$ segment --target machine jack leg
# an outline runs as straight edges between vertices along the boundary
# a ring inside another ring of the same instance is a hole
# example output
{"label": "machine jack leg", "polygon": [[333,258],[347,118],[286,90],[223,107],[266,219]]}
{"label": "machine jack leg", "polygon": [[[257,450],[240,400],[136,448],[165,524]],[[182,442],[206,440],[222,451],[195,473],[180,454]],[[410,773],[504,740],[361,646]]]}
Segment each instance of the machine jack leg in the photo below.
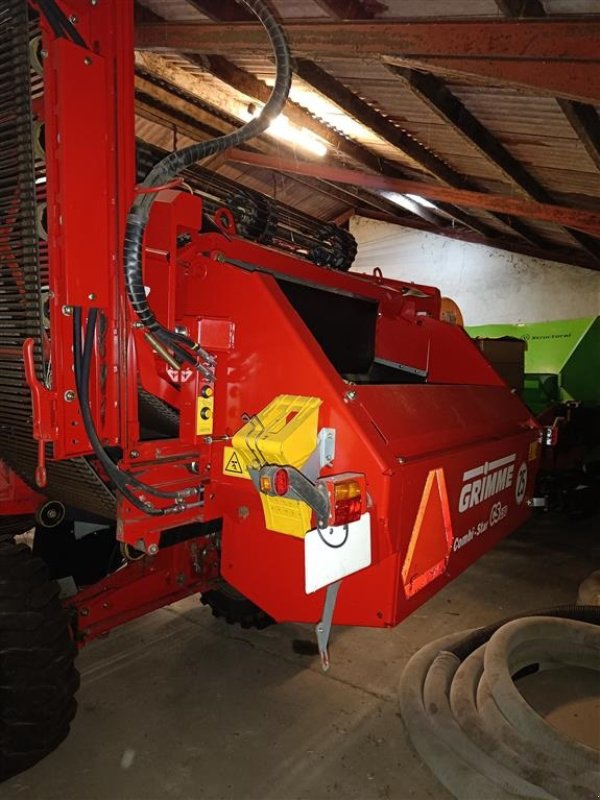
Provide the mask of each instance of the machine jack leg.
{"label": "machine jack leg", "polygon": [[328,671],[330,664],[328,649],[328,645],[332,624],[332,620],[338,591],[341,584],[341,579],[327,586],[322,618],[320,622],[316,625],[315,629],[322,667],[323,671]]}

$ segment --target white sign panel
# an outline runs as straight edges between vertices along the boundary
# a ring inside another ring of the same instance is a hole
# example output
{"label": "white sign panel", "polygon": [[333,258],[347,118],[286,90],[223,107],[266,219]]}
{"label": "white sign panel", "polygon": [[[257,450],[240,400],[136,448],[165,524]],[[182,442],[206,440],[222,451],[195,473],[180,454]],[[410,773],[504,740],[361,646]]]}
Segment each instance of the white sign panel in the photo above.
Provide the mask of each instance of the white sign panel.
{"label": "white sign panel", "polygon": [[371,537],[369,513],[365,513],[361,519],[346,526],[329,527],[322,530],[315,529],[308,532],[304,540],[305,562],[305,590],[307,594],[313,592],[360,570],[371,564]]}

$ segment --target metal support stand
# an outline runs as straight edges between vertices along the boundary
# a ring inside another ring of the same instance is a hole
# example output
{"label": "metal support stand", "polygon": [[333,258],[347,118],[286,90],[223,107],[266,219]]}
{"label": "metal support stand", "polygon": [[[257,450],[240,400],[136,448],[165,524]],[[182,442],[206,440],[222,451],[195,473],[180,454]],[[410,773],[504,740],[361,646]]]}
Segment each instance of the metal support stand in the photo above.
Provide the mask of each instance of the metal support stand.
{"label": "metal support stand", "polygon": [[322,667],[323,671],[327,671],[330,667],[330,663],[328,651],[328,644],[331,631],[333,615],[338,591],[341,584],[341,579],[327,586],[322,618],[320,622],[316,625],[315,629]]}

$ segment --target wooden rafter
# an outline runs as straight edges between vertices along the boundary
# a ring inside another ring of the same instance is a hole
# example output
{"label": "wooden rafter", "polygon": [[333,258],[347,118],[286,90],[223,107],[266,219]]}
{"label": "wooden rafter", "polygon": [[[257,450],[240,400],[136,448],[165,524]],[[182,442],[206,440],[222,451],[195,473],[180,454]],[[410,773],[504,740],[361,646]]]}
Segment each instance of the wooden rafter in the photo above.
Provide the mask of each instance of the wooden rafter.
{"label": "wooden rafter", "polygon": [[[336,147],[342,145],[341,152],[348,156],[358,163],[371,169],[400,178],[406,178],[406,172],[395,164],[374,154],[365,147],[348,139],[339,140],[329,127],[324,125],[313,118],[303,109],[289,101],[284,109],[291,121],[314,132]],[[210,55],[197,62],[205,69],[235,89],[261,101],[265,102],[271,91],[264,83],[219,55]],[[439,204],[439,210],[475,231],[492,239],[498,235],[494,228],[460,209],[446,204]],[[541,246],[545,243],[517,220],[498,220],[513,232],[522,236],[535,245]],[[424,210],[410,201],[404,206],[411,209],[416,215],[424,217]],[[195,7],[205,11],[205,0],[194,0]],[[424,154],[427,149],[420,147],[419,154]],[[188,58],[195,59],[194,54],[186,53]],[[419,162],[420,167],[428,168]]]}
{"label": "wooden rafter", "polygon": [[[434,76],[404,68],[389,66],[390,71],[402,80],[405,86],[438,116],[481,154],[529,197],[543,204],[551,204],[555,202],[553,197],[503,145],[466,107],[439,79]],[[592,239],[583,232],[566,228],[568,232],[574,240],[596,259],[600,262],[600,242]]]}
{"label": "wooden rafter", "polygon": [[[396,165],[379,157],[360,144],[338,134],[331,128],[315,118],[303,108],[288,100],[284,111],[291,122],[310,131],[328,143],[335,154],[334,159],[339,164],[338,156],[348,157],[359,164],[377,172],[381,170],[398,177],[406,177],[406,173]],[[206,56],[200,59],[193,54],[187,54],[188,58],[229,86],[255,100],[266,103],[272,91],[265,83],[221,56]],[[136,59],[156,73],[190,89],[194,94],[206,94],[206,87],[188,85],[198,80],[191,75],[180,72],[177,76],[165,75],[166,66],[159,57],[149,54],[138,54]],[[483,234],[493,236],[495,231],[460,210],[447,208],[441,211],[454,211],[454,219]],[[407,199],[403,208],[427,221],[440,220],[439,216]],[[372,206],[397,214],[394,204],[366,191],[362,199]],[[215,19],[219,19],[220,11],[213,2],[206,0],[190,0],[197,9]],[[227,7],[224,13],[230,18],[244,19],[248,12],[232,0],[233,6]],[[215,104],[218,108],[227,107],[227,101],[220,98]],[[328,186],[328,192],[339,193],[339,189]],[[349,199],[354,202],[361,199],[360,194]]]}
{"label": "wooden rafter", "polygon": [[[346,157],[357,163],[376,171],[385,170],[388,165],[365,147],[339,134],[332,128],[318,120],[302,107],[288,100],[284,109],[284,113],[292,123],[311,132],[328,144],[335,156]],[[271,87],[250,73],[241,69],[224,57],[209,55],[195,62],[221,81],[254,101],[265,104],[271,93]]]}
{"label": "wooden rafter", "polygon": [[[439,180],[455,188],[470,190],[479,189],[474,183],[457,172],[431,150],[420,143],[336,79],[313,62],[300,59],[296,61],[296,73],[316,90],[330,99],[352,117],[371,130],[387,142],[404,153]],[[510,228],[535,246],[543,247],[545,243],[540,237],[520,221],[499,215],[498,221]]]}
{"label": "wooden rafter", "polygon": [[256,22],[256,18],[254,14],[235,0],[186,0],[190,5],[214,21],[233,22]]}
{"label": "wooden rafter", "polygon": [[240,163],[287,172],[293,174],[318,175],[327,180],[381,190],[387,190],[405,194],[417,194],[434,202],[443,201],[459,203],[466,206],[492,211],[499,211],[580,229],[596,234],[600,233],[600,213],[556,205],[550,205],[511,196],[459,189],[437,185],[396,179],[391,177],[300,161],[296,159],[270,158],[233,149],[229,153],[229,159]]}
{"label": "wooden rafter", "polygon": [[333,18],[341,20],[364,20],[373,19],[376,15],[378,10],[386,8],[383,4],[360,0],[315,0],[318,6],[329,14]]}
{"label": "wooden rafter", "polygon": [[[595,108],[589,105],[565,99],[558,99],[559,106],[579,138],[598,170],[600,171],[600,119]],[[546,18],[546,12],[540,0],[496,0],[500,9],[505,16],[511,18],[524,16]]]}
{"label": "wooden rafter", "polygon": [[[238,125],[236,120],[227,118],[212,111],[196,97],[178,87],[169,84],[163,79],[157,80],[147,73],[136,74],[136,105],[138,113],[144,118],[172,129],[194,140],[201,140],[208,137],[219,136],[233,131]],[[369,206],[381,212],[396,217],[396,221],[403,221],[407,218],[394,203],[365,188],[345,186],[340,187],[319,179],[318,175],[295,177],[296,181],[344,204]],[[280,152],[280,148],[267,141],[263,136],[252,141],[253,146],[266,156],[273,156]],[[433,217],[427,210],[416,207],[412,212],[431,222]]]}
{"label": "wooden rafter", "polygon": [[561,109],[582,143],[600,173],[600,118],[595,108],[589,105],[558,99],[558,102]]}
{"label": "wooden rafter", "polygon": [[501,12],[507,17],[520,18],[540,18],[545,16],[545,10],[540,0],[495,0],[496,4]]}
{"label": "wooden rafter", "polygon": [[[594,17],[584,22],[559,19],[508,20],[400,22],[383,20],[349,21],[343,25],[311,21],[286,23],[286,34],[293,53],[306,58],[337,56],[400,58],[409,66],[419,65],[429,70],[483,76],[512,85],[533,87],[542,92],[582,101],[600,101],[600,75],[597,42],[600,35],[600,19]],[[137,48],[164,49],[192,52],[210,52],[227,56],[232,52],[270,53],[269,44],[260,25],[252,23],[207,23],[195,22],[145,23],[138,25],[136,42]]]}
{"label": "wooden rafter", "polygon": [[[393,20],[351,21],[341,26],[333,22],[307,21],[286,23],[286,34],[293,52],[307,57],[351,55],[355,57],[393,53],[426,57],[445,57],[479,59],[524,59],[540,66],[544,61],[578,61],[583,65],[598,62],[597,42],[600,31],[600,21],[597,16],[585,20],[543,19],[522,21],[504,20],[450,21],[434,19],[423,22],[406,22]],[[219,24],[190,21],[181,22],[141,23],[137,29],[136,46],[142,48],[163,48],[194,52],[215,52],[226,55],[236,51],[270,53],[270,47],[261,24]]]}

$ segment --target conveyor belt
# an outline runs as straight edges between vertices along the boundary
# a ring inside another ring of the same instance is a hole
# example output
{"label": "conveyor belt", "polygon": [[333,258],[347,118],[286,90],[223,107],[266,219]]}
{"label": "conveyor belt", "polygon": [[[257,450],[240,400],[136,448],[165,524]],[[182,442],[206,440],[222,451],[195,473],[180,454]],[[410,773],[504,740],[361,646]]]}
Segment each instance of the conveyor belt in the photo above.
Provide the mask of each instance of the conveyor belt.
{"label": "conveyor belt", "polygon": [[[188,185],[203,198],[204,209],[211,218],[219,208],[228,207],[233,215],[239,236],[277,248],[308,260],[318,265],[346,271],[352,266],[357,252],[356,240],[349,232],[333,224],[320,220],[199,165],[195,165],[185,170],[182,175]],[[165,151],[139,139],[137,145],[138,180],[142,180],[153,165],[165,155]]]}
{"label": "conveyor belt", "polygon": [[[35,364],[38,378],[51,385],[51,365],[46,362],[43,354],[44,320],[41,295],[48,286],[48,263],[46,242],[39,234],[37,218],[45,200],[45,165],[42,153],[35,154],[31,106],[32,98],[44,91],[41,76],[30,65],[30,43],[38,33],[36,20],[29,18],[27,0],[0,0],[0,458],[33,487],[38,445],[32,437],[32,410],[30,393],[24,375],[22,349],[24,340],[30,336],[35,341]],[[60,462],[47,461],[48,483],[44,493],[67,504],[104,516],[115,516],[115,498],[87,459],[78,458]],[[52,452],[48,446],[47,457],[51,460]]]}

